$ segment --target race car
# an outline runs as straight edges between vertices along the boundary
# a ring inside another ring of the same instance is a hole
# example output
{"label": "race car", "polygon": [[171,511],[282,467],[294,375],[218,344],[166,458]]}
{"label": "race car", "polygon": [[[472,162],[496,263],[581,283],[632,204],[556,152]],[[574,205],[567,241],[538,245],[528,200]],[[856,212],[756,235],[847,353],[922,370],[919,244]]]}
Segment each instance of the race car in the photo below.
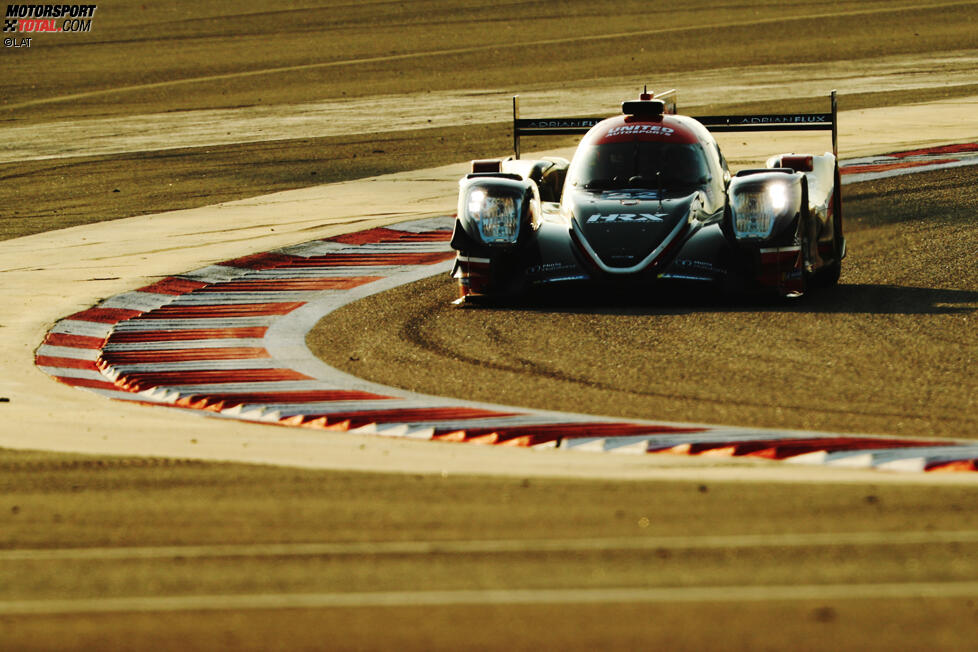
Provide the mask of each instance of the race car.
{"label": "race car", "polygon": [[[636,100],[622,102],[622,114],[609,118],[520,119],[518,97],[514,98],[514,157],[473,161],[470,173],[460,180],[457,216],[451,246],[458,252],[452,274],[458,284],[460,303],[473,298],[507,296],[554,284],[581,283],[627,285],[643,293],[668,280],[706,283],[725,289],[760,290],[784,297],[798,297],[815,284],[829,285],[837,283],[846,249],[843,233],[837,145],[837,104],[834,90],[829,113],[687,117],[675,113],[675,90],[655,96],[646,91]],[[833,152],[819,155],[788,153],[771,156],[763,168],[741,170],[732,176],[712,132],[762,130],[831,130]],[[520,135],[585,133],[570,161],[560,158],[520,159]]]}

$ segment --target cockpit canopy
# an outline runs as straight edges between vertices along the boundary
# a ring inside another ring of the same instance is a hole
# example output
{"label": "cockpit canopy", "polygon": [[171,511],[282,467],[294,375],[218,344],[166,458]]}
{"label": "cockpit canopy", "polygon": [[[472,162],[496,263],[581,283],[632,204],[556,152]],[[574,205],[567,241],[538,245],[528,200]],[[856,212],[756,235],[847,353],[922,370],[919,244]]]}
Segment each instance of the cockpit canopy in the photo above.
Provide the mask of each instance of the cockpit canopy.
{"label": "cockpit canopy", "polygon": [[575,154],[567,175],[567,183],[579,190],[598,191],[612,189],[645,189],[662,190],[665,195],[676,194],[686,195],[710,182],[710,166],[702,147],[697,143],[683,143],[635,139],[624,141],[612,142],[582,143]]}

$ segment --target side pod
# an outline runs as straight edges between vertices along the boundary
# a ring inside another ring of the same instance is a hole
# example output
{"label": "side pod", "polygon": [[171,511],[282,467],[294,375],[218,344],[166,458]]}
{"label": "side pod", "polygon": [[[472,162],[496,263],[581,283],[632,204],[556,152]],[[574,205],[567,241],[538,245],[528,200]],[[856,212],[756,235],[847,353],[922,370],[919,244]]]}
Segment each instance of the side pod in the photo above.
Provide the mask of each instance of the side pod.
{"label": "side pod", "polygon": [[788,168],[740,171],[731,181],[728,192],[730,210],[728,227],[737,247],[751,267],[747,272],[759,286],[775,289],[783,296],[799,296],[805,291],[806,255],[803,246],[809,224],[808,188],[805,175]]}
{"label": "side pod", "polygon": [[[451,246],[458,251],[453,277],[458,281],[460,296],[465,297],[472,294],[489,294],[506,290],[520,247],[524,247],[532,231],[539,226],[540,206],[539,191],[535,182],[516,173],[500,172],[500,162],[475,161],[473,165],[473,172],[460,180],[457,219]],[[494,170],[490,163],[496,163]]]}

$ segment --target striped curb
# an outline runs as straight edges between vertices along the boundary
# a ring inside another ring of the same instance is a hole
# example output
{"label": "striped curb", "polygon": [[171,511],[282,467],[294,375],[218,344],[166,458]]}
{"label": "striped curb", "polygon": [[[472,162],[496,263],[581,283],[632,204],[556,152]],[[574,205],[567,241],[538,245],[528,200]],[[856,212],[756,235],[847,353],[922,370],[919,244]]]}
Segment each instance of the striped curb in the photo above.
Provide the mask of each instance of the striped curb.
{"label": "striped curb", "polygon": [[978,164],[978,143],[966,143],[964,144],[950,145],[846,160],[841,162],[841,172],[845,183],[855,183],[888,177],[968,166]]}
{"label": "striped curb", "polygon": [[[38,367],[61,382],[114,399],[193,410],[216,417],[350,433],[440,441],[629,454],[661,453],[761,458],[795,463],[907,471],[978,471],[978,443],[608,419],[593,416],[524,409],[416,394],[370,383],[326,366],[305,347],[304,336],[323,316],[347,303],[409,282],[448,271],[455,254],[448,245],[454,218],[437,218],[365,231],[237,258],[172,277],[113,297],[58,322],[47,334],[34,359]],[[858,170],[846,182],[864,174],[892,175],[895,170],[928,168],[932,163],[918,165],[922,151],[907,156],[889,155],[908,166],[866,171],[863,158],[845,168]],[[978,145],[970,145],[958,152],[978,162]],[[947,158],[949,150],[931,154]]]}

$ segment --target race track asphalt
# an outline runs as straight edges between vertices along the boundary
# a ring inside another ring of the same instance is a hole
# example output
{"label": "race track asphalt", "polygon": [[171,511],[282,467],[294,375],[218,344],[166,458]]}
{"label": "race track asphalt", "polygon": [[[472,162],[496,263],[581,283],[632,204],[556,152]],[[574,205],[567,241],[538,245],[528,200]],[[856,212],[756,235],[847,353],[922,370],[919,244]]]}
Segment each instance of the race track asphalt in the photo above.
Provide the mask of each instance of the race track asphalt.
{"label": "race track asphalt", "polygon": [[456,290],[448,277],[433,278],[360,301],[328,316],[308,338],[311,345],[327,362],[354,375],[409,390],[519,406],[621,417],[742,426],[931,437],[978,438],[978,378],[974,373],[976,348],[974,337],[978,292],[978,229],[973,218],[978,210],[978,166],[846,185],[844,206],[849,252],[839,287],[816,290],[800,301],[775,301],[749,296],[720,296],[708,290],[659,288],[644,296],[566,293],[535,295],[514,306],[453,307]]}

